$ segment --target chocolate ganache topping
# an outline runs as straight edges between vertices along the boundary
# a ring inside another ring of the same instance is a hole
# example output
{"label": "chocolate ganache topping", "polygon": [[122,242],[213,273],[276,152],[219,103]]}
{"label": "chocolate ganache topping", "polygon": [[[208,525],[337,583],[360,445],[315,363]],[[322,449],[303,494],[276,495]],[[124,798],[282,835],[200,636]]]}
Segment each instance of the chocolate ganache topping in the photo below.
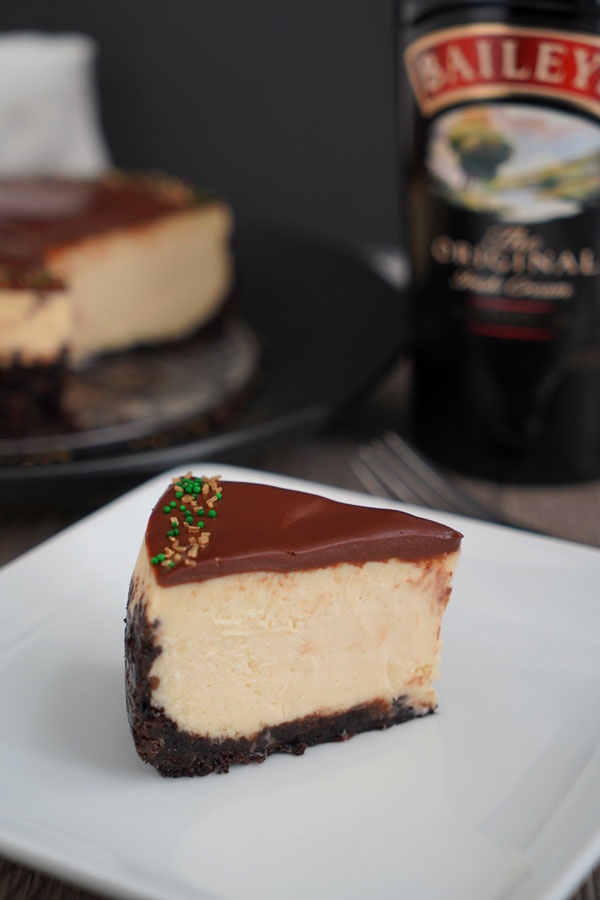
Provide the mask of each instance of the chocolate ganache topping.
{"label": "chocolate ganache topping", "polygon": [[463,535],[449,527],[395,510],[356,506],[333,501],[307,493],[258,484],[220,481],[219,477],[197,477],[189,473],[173,481],[151,513],[146,533],[146,549],[157,579],[162,586],[201,581],[232,574],[260,571],[283,572],[314,569],[341,563],[362,564],[371,561],[385,561],[391,558],[414,562],[458,550]]}
{"label": "chocolate ganache topping", "polygon": [[189,207],[201,199],[190,187],[179,179],[160,174],[131,174],[113,172],[98,180],[92,180],[58,177],[36,177],[13,179],[0,179],[0,284],[11,287],[54,289],[61,286],[60,281],[47,272],[46,266],[51,259],[53,248],[117,227],[133,227]]}

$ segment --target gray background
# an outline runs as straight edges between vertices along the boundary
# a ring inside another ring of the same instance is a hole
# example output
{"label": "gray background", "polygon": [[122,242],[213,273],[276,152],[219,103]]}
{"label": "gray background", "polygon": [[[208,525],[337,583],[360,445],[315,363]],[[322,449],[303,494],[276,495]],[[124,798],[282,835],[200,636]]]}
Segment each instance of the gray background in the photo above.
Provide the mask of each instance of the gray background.
{"label": "gray background", "polygon": [[281,223],[343,242],[394,244],[398,237],[398,211],[395,151],[393,35],[391,2],[358,0],[291,3],[280,0],[162,0],[95,0],[4,0],[0,6],[0,30],[33,29],[82,32],[94,37],[99,46],[98,71],[103,124],[115,162],[124,167],[159,167],[213,187],[231,198],[239,218]]}

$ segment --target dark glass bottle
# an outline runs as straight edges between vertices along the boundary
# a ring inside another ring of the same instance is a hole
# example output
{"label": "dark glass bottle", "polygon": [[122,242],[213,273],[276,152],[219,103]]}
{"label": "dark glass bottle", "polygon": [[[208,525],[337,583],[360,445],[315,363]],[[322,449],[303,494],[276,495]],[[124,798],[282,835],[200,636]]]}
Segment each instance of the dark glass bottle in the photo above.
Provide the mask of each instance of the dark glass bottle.
{"label": "dark glass bottle", "polygon": [[600,476],[600,8],[594,2],[439,2],[399,0],[399,148],[408,204],[408,226],[415,285],[415,441],[432,457],[454,469],[474,475],[513,482],[564,482]]}

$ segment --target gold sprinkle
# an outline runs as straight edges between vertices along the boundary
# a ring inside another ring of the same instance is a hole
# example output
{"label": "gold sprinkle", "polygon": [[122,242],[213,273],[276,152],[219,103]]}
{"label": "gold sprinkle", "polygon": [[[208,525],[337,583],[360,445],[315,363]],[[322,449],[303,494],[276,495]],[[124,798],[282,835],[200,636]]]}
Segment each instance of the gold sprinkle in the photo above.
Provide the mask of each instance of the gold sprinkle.
{"label": "gold sprinkle", "polygon": [[[200,550],[205,550],[211,539],[211,531],[201,530],[200,526],[191,525],[187,519],[182,522],[176,514],[170,517],[171,527],[178,528],[185,527],[188,545],[179,544],[179,538],[175,536],[168,536],[169,545],[164,548],[164,559],[160,565],[173,567],[174,562],[184,561],[186,565],[197,565],[193,560],[197,557]],[[209,477],[202,475],[201,497],[188,493],[182,494],[181,501],[186,504],[198,515],[204,515],[204,506],[211,512],[217,500],[217,493],[222,494],[223,489],[219,482],[222,476],[218,475]],[[197,481],[190,470],[185,475],[171,479],[173,484],[177,485],[185,479]],[[183,558],[186,553],[188,558]]]}

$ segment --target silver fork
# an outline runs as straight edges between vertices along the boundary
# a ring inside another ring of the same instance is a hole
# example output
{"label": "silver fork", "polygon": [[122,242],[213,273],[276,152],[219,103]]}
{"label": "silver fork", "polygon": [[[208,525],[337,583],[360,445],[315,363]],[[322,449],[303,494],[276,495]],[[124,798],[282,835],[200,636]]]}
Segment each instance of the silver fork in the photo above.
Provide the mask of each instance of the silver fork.
{"label": "silver fork", "polygon": [[432,508],[468,516],[490,522],[507,525],[515,525],[505,519],[495,510],[480,502],[453,483],[438,469],[406,440],[390,430],[370,443],[357,447],[357,458],[350,460],[350,467],[368,492],[375,495],[394,498]]}

